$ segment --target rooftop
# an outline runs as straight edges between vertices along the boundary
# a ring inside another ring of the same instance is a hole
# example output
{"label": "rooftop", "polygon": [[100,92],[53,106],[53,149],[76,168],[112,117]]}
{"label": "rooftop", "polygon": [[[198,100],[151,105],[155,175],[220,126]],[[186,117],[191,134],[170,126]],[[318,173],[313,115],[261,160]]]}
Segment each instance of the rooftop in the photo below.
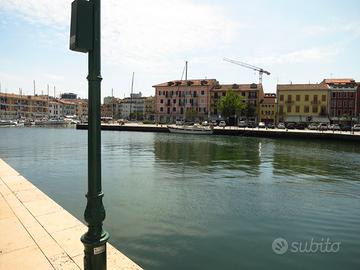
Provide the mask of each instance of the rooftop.
{"label": "rooftop", "polygon": [[155,87],[167,87],[184,86],[188,85],[189,86],[199,86],[210,85],[214,85],[218,82],[217,81],[216,79],[190,79],[188,80],[176,80],[163,83],[152,86]]}

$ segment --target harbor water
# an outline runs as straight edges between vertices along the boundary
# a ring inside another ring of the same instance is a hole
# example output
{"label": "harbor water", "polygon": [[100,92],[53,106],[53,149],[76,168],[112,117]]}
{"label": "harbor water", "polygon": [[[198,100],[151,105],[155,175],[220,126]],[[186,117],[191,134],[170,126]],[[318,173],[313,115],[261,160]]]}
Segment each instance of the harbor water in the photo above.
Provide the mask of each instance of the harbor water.
{"label": "harbor water", "polygon": [[[203,136],[157,133],[102,131],[102,176],[106,216],[104,227],[110,234],[110,242],[117,248],[145,269],[354,269],[360,269],[360,144],[331,141],[321,141],[214,136]],[[87,176],[87,131],[68,128],[0,128],[0,157],[72,214],[83,221]],[[274,245],[279,237],[284,239],[289,247],[281,253]]]}

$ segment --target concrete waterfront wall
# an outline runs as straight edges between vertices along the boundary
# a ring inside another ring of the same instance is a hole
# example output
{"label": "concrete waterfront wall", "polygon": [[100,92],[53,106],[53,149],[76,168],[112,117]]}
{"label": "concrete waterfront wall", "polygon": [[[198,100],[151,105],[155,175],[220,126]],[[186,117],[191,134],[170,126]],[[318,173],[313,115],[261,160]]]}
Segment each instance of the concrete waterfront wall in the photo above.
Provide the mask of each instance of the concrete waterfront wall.
{"label": "concrete waterfront wall", "polygon": [[[87,227],[27,180],[2,160],[0,158],[0,270],[33,269],[39,270],[50,269],[64,270],[67,269],[83,269],[83,245],[80,240],[80,236],[86,232]],[[107,269],[120,269],[133,270],[141,268],[110,244],[108,242],[107,247]]]}
{"label": "concrete waterfront wall", "polygon": [[[347,141],[360,142],[360,132],[357,132],[354,134],[350,132],[343,132],[321,131],[299,130],[287,130],[267,129],[228,127],[223,128],[215,127],[214,130],[214,135],[240,136],[251,137],[278,138],[303,139],[322,140]],[[167,133],[169,132],[166,125],[153,125],[131,124],[120,125],[114,124],[102,124],[101,127],[102,130],[130,131],[145,132],[158,132]],[[77,129],[81,129],[86,130],[88,125],[85,124],[77,125]]]}

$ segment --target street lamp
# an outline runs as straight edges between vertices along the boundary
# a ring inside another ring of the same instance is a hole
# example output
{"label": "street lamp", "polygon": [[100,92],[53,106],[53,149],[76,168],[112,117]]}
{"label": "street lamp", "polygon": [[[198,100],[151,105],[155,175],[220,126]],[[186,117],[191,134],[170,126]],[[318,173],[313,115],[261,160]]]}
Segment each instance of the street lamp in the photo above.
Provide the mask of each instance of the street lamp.
{"label": "street lamp", "polygon": [[103,230],[102,225],[105,218],[105,209],[102,201],[103,195],[101,183],[101,116],[100,112],[101,73],[100,32],[100,0],[76,0],[72,2],[70,39],[70,49],[76,51],[88,53],[88,97],[89,101],[88,108],[88,191],[86,195],[87,203],[84,216],[88,226],[88,231],[80,238],[84,245],[84,270],[106,270],[106,244],[110,234]]}

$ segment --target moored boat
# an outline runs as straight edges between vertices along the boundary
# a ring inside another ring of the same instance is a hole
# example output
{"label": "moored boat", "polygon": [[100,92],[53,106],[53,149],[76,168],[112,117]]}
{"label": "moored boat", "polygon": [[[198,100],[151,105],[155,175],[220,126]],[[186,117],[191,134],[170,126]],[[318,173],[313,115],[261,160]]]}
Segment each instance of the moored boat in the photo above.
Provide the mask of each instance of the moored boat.
{"label": "moored boat", "polygon": [[206,135],[210,135],[213,134],[213,128],[210,126],[192,125],[191,126],[187,125],[167,125],[168,129],[171,133],[190,134]]}

